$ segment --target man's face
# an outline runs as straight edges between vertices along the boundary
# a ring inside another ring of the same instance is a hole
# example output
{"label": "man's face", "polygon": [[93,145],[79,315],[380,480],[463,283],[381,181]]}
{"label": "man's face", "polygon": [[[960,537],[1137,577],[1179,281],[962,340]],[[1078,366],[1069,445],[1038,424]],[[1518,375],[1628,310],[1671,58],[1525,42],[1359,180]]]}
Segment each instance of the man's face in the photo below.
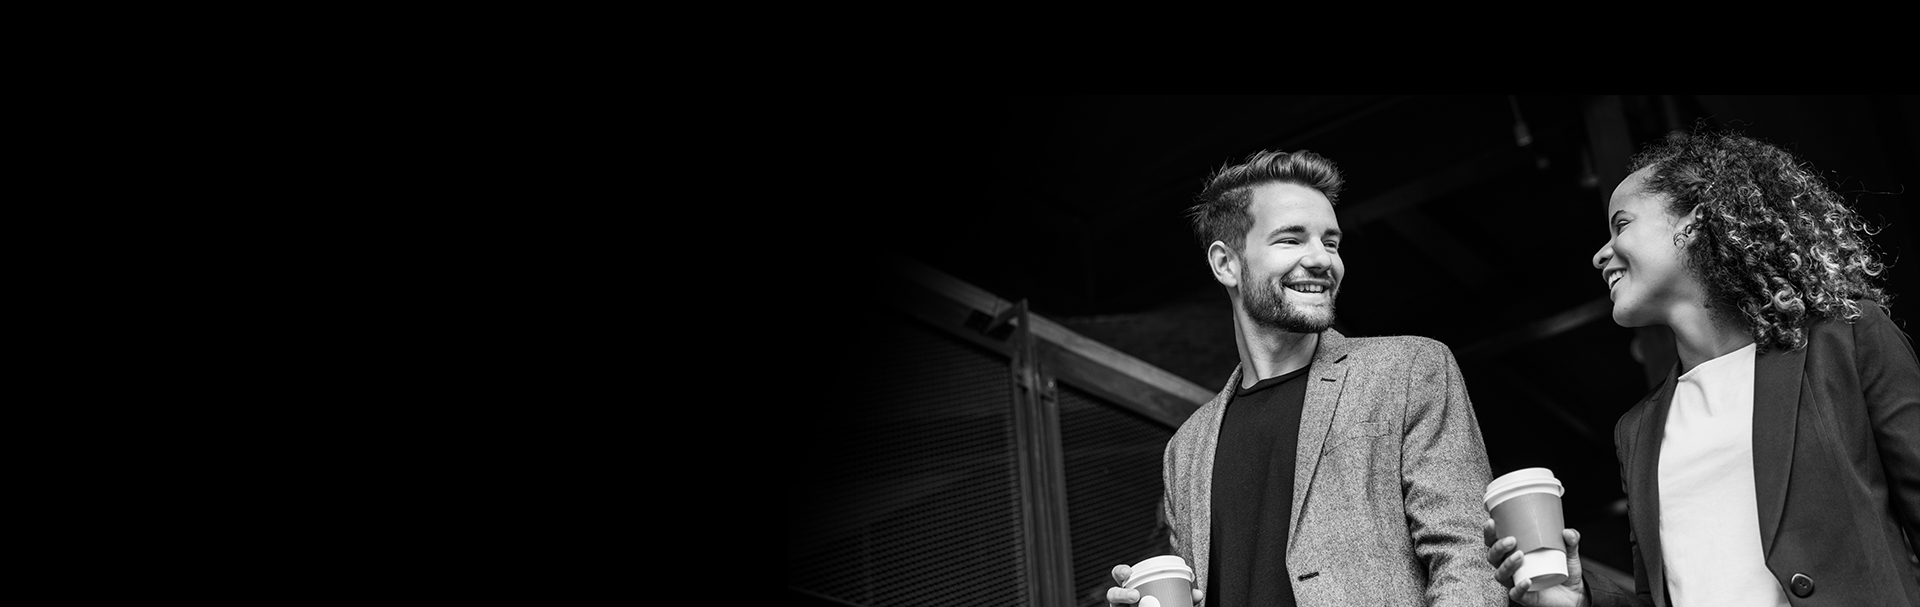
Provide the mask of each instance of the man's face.
{"label": "man's face", "polygon": [[1300,333],[1318,333],[1333,325],[1334,303],[1345,269],[1338,252],[1342,235],[1331,202],[1319,191],[1295,184],[1279,183],[1255,187],[1249,209],[1255,221],[1242,246],[1240,280],[1246,309],[1253,320],[1269,328]]}

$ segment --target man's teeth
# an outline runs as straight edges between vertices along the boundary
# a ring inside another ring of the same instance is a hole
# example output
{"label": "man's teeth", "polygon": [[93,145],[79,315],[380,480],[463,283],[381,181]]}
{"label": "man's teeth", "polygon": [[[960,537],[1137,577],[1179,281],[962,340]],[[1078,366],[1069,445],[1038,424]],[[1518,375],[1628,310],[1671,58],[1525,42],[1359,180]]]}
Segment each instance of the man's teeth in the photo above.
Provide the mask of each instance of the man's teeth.
{"label": "man's teeth", "polygon": [[1325,291],[1325,287],[1320,285],[1302,284],[1295,285],[1289,285],[1288,288],[1298,291],[1308,293],[1320,293]]}

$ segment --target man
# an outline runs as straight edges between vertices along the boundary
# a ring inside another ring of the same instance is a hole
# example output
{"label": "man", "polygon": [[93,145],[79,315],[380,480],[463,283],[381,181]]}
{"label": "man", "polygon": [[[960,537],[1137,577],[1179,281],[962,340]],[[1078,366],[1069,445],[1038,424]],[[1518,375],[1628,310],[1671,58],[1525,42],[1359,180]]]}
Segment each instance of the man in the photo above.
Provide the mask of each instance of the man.
{"label": "man", "polygon": [[[1217,607],[1252,605],[1503,605],[1506,598],[1482,552],[1483,491],[1491,476],[1482,438],[1456,362],[1445,344],[1422,337],[1349,338],[1333,330],[1334,304],[1346,272],[1339,253],[1342,236],[1333,206],[1344,182],[1333,162],[1310,152],[1265,151],[1215,173],[1189,213],[1214,278],[1228,290],[1240,360],[1223,391],[1185,421],[1164,450],[1162,505],[1174,551],[1195,570],[1195,599]],[[1138,591],[1115,587],[1107,592],[1111,603],[1138,603]],[[1116,585],[1125,582],[1128,565],[1113,568]]]}

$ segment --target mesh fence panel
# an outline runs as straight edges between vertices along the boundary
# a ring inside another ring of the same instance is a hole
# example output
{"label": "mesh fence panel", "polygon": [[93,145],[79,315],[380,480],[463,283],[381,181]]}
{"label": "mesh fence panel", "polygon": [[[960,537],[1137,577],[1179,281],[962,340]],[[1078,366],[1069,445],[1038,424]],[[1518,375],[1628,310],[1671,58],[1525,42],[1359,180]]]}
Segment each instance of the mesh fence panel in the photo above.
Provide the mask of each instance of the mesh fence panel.
{"label": "mesh fence panel", "polygon": [[805,436],[790,443],[794,502],[789,509],[788,585],[795,591],[854,605],[1027,605],[1029,600],[1020,505],[1009,361],[1005,357],[902,317],[874,313],[851,333],[855,340],[841,368],[850,372],[826,394],[807,394],[802,403],[828,403],[816,417],[796,426]]}
{"label": "mesh fence panel", "polygon": [[1113,585],[1110,572],[1114,565],[1134,563],[1169,550],[1157,513],[1162,490],[1161,455],[1174,430],[1085,392],[1062,383],[1059,391],[1061,430],[1064,450],[1076,604],[1086,606],[1105,605],[1105,590]]}

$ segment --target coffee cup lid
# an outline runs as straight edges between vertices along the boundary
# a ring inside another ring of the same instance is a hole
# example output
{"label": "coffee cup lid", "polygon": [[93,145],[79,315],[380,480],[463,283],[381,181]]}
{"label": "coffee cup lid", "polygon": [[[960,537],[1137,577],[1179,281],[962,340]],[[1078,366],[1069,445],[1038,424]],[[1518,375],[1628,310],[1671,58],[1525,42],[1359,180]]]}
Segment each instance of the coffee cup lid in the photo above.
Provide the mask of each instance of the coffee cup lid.
{"label": "coffee cup lid", "polygon": [[1505,483],[1555,479],[1553,472],[1549,468],[1541,467],[1533,467],[1514,470],[1499,477],[1490,482],[1490,485],[1497,485]]}
{"label": "coffee cup lid", "polygon": [[1176,574],[1191,581],[1193,574],[1191,569],[1179,555],[1161,555],[1144,560],[1132,566],[1128,581],[1125,586],[1130,588],[1149,581],[1163,577],[1167,574]]}
{"label": "coffee cup lid", "polygon": [[1516,470],[1503,475],[1488,484],[1483,499],[1489,506],[1520,489],[1533,488],[1564,496],[1564,487],[1548,468],[1536,467]]}

